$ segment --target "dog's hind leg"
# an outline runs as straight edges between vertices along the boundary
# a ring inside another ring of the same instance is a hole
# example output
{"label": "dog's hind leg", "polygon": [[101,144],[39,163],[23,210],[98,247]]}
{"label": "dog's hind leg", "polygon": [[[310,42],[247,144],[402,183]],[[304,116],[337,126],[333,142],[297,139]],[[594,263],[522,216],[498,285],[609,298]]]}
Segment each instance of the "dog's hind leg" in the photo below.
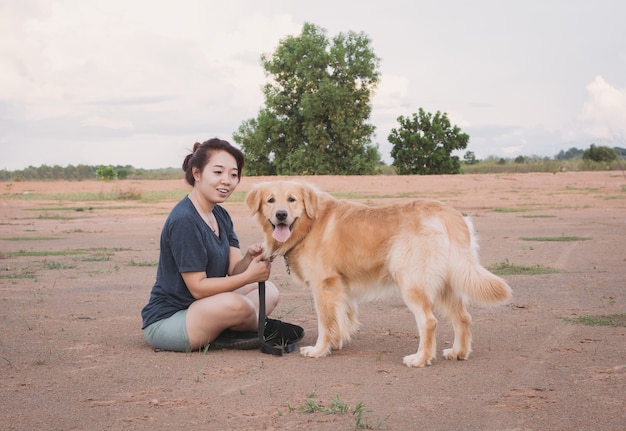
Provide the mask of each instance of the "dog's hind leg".
{"label": "dog's hind leg", "polygon": [[470,328],[471,320],[471,316],[467,311],[462,298],[448,290],[449,295],[443,298],[440,303],[441,309],[446,314],[452,325],[454,330],[454,342],[452,348],[442,350],[444,358],[451,360],[455,359],[464,360],[468,358],[471,351],[472,336]]}
{"label": "dog's hind leg", "polygon": [[408,307],[414,314],[420,337],[418,349],[415,354],[408,355],[403,358],[403,363],[410,367],[423,367],[431,364],[432,359],[436,357],[436,336],[437,320],[434,315],[432,302],[421,288],[413,287],[407,289],[401,288],[404,301]]}

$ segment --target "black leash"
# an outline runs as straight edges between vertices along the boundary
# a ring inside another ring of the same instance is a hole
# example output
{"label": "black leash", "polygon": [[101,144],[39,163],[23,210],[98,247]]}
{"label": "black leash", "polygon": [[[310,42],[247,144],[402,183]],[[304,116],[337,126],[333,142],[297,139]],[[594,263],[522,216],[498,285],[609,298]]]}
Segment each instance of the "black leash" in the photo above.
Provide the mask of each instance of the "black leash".
{"label": "black leash", "polygon": [[265,331],[265,320],[266,316],[265,305],[265,282],[258,282],[259,300],[259,311],[258,330],[258,334],[259,340],[261,344],[261,352],[278,356],[283,356],[283,348],[276,346],[266,342],[264,333]]}

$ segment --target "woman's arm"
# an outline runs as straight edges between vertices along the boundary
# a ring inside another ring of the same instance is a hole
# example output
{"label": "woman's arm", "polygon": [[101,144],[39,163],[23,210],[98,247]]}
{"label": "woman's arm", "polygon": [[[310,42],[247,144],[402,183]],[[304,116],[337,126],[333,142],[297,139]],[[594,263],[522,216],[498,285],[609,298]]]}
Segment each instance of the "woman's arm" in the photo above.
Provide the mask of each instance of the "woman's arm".
{"label": "woman's arm", "polygon": [[229,269],[229,274],[233,275],[238,274],[246,270],[246,269],[253,260],[256,257],[263,254],[263,246],[260,244],[252,244],[248,249],[243,257],[241,255],[241,251],[235,247],[231,247],[230,252],[230,258],[231,266]]}
{"label": "woman's arm", "polygon": [[[195,299],[199,299],[221,293],[233,291],[247,284],[253,283],[261,281],[266,281],[270,275],[271,265],[269,261],[262,261],[262,253],[251,259],[240,272],[224,277],[215,277],[207,278],[205,272],[191,272],[181,273],[184,281],[191,294]],[[247,258],[245,257],[233,267],[238,269],[239,263]],[[242,262],[241,267],[245,266]],[[240,252],[236,253],[240,256]],[[233,254],[231,249],[231,256]]]}

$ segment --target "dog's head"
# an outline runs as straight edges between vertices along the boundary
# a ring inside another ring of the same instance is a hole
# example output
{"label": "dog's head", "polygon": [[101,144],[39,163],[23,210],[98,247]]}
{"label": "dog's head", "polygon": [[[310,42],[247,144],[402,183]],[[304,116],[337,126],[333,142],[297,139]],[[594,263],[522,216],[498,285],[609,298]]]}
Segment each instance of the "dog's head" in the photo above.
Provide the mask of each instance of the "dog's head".
{"label": "dog's head", "polygon": [[272,181],[259,183],[252,187],[246,197],[246,203],[252,214],[262,226],[266,234],[266,241],[270,244],[272,240],[281,244],[275,244],[274,249],[278,248],[299,236],[293,232],[303,232],[303,228],[310,225],[310,221],[315,218],[318,207],[318,192],[312,185],[291,181]]}

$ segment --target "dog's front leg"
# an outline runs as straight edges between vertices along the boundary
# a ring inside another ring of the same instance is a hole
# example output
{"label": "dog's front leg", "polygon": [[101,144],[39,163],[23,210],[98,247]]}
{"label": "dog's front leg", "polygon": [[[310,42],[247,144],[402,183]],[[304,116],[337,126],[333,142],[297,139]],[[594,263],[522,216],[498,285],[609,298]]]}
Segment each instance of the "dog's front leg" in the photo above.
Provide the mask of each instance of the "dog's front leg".
{"label": "dog's front leg", "polygon": [[331,354],[331,348],[341,349],[343,341],[343,335],[337,318],[337,314],[340,310],[341,300],[340,290],[332,278],[315,283],[312,287],[318,321],[318,337],[315,345],[301,347],[300,352],[304,357],[322,357]]}
{"label": "dog's front leg", "polygon": [[323,357],[329,355],[331,351],[331,344],[328,340],[327,331],[323,326],[318,320],[318,337],[315,346],[304,346],[300,348],[300,352],[302,356],[315,358],[319,357]]}

